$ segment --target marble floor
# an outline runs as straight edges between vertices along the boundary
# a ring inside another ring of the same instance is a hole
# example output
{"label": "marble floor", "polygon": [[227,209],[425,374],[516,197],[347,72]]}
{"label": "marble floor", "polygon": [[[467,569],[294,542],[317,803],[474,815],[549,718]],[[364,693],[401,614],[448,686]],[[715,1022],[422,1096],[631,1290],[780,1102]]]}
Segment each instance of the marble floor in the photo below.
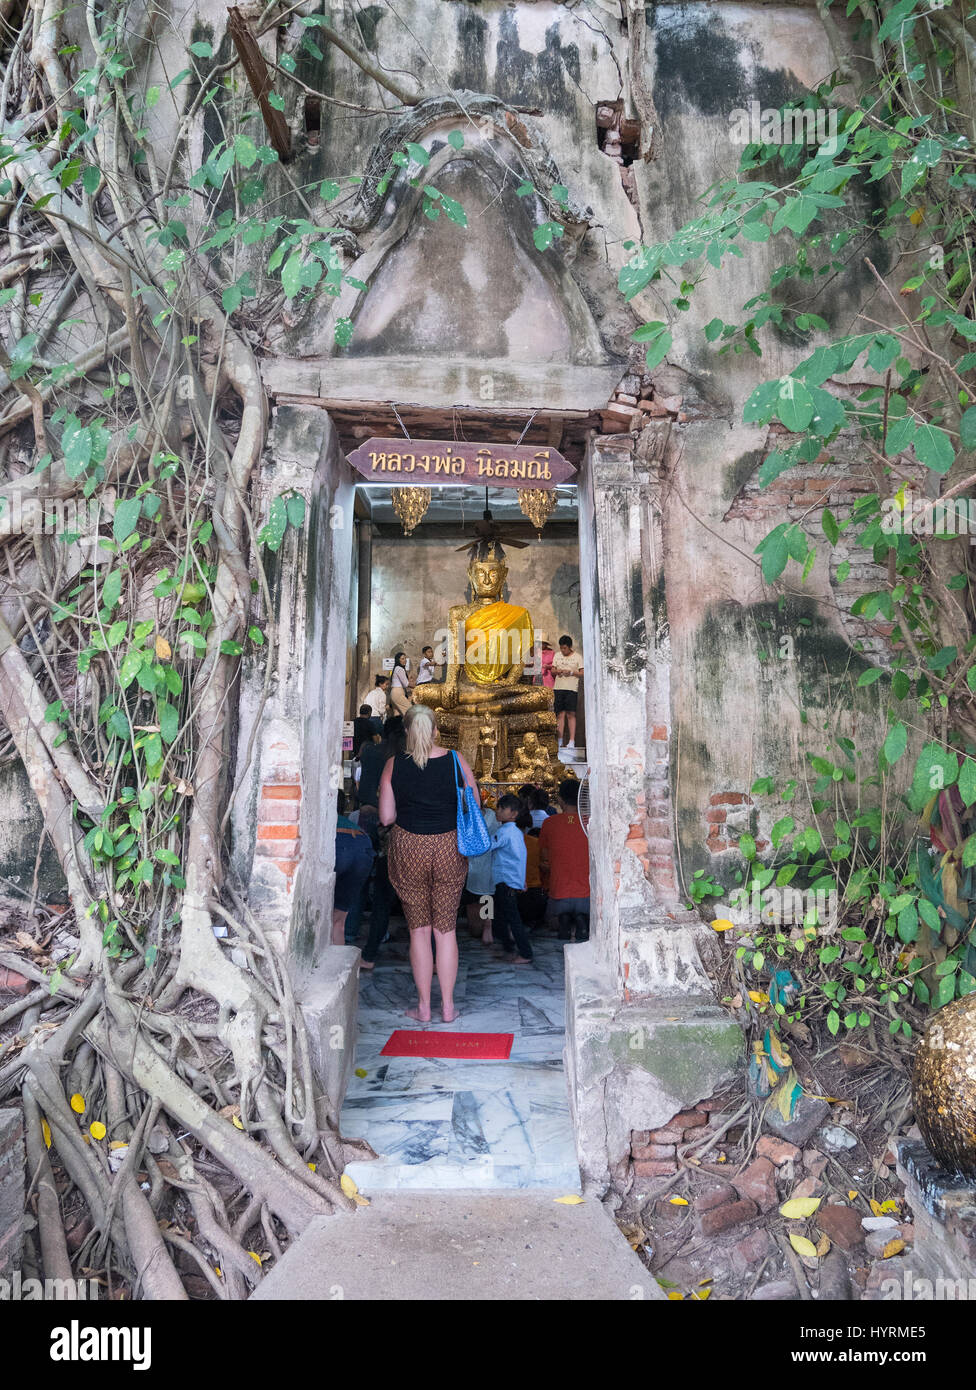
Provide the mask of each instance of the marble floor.
{"label": "marble floor", "polygon": [[[455,999],[461,1015],[455,1025],[429,1024],[439,1030],[513,1033],[514,1043],[507,1062],[383,1057],[379,1054],[394,1029],[423,1027],[403,1016],[416,999],[404,941],[384,944],[375,970],[360,976],[359,1037],[353,1074],[340,1117],[343,1136],[366,1139],[380,1157],[347,1165],[347,1171],[364,1194],[392,1189],[412,1190],[545,1188],[579,1192],[579,1175],[562,1058],[564,1021],[563,945],[551,936],[533,937],[534,961],[530,967],[501,963],[461,926],[458,933],[461,956]],[[439,991],[435,980],[432,1012],[439,1018]]]}

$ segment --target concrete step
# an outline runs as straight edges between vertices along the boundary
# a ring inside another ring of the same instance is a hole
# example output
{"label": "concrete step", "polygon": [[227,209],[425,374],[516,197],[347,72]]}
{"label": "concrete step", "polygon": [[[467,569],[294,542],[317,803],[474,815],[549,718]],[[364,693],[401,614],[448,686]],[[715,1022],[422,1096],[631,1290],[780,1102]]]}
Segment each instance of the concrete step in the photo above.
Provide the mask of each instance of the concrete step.
{"label": "concrete step", "polygon": [[664,1300],[666,1295],[633,1252],[600,1202],[592,1197],[575,1206],[556,1202],[552,1193],[522,1192],[510,1194],[495,1191],[487,1193],[380,1194],[370,1199],[370,1206],[332,1217],[317,1218],[258,1286],[251,1298],[262,1300],[350,1300],[395,1301],[424,1299],[445,1301]]}

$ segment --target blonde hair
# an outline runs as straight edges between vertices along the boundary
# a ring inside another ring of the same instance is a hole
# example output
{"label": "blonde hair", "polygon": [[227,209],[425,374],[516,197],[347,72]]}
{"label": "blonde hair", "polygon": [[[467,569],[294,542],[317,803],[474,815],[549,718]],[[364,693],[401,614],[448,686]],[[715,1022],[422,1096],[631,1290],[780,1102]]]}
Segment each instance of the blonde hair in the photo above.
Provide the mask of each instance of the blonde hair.
{"label": "blonde hair", "polygon": [[425,768],[429,760],[436,732],[436,726],[433,712],[427,706],[413,705],[404,716],[404,727],[406,735],[406,752],[420,769]]}

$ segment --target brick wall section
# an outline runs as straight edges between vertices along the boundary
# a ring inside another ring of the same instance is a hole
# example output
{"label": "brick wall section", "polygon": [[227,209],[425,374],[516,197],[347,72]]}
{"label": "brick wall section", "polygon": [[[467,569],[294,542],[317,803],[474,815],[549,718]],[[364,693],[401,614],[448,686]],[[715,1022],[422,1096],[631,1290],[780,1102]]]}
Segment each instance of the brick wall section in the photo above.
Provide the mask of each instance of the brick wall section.
{"label": "brick wall section", "polygon": [[711,1097],[672,1117],[666,1125],[654,1130],[631,1131],[630,1161],[633,1179],[638,1182],[674,1175],[678,1170],[677,1149],[694,1141],[706,1142],[709,1134],[730,1118],[724,1097]]}
{"label": "brick wall section", "polygon": [[0,1276],[6,1277],[21,1266],[23,1231],[25,1156],[21,1110],[14,1108],[0,1109]]}
{"label": "brick wall section", "polygon": [[[741,835],[749,833],[755,838],[756,814],[752,796],[743,791],[718,791],[710,796],[709,805],[704,814],[704,835],[706,846],[713,855],[737,849]],[[768,847],[768,841],[756,839],[757,850],[762,851]]]}
{"label": "brick wall section", "polygon": [[643,840],[643,857],[646,875],[655,888],[669,900],[674,900],[678,891],[675,867],[669,763],[669,729],[665,724],[652,726],[651,737],[652,760],[647,776],[643,823],[640,827],[632,826],[628,838],[628,846],[636,831]]}
{"label": "brick wall section", "polygon": [[294,780],[285,780],[262,785],[258,816],[256,853],[272,860],[285,877],[290,893],[300,856],[300,842],[299,829],[302,789],[296,774]]}

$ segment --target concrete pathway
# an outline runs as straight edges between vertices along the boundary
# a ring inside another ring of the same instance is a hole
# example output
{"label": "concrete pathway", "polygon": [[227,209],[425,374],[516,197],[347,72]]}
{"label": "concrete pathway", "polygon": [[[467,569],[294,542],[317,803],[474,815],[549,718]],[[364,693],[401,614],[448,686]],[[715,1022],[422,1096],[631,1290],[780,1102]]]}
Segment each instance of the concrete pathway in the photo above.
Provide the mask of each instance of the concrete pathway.
{"label": "concrete pathway", "polygon": [[486,1193],[382,1193],[354,1213],[316,1219],[260,1284],[252,1297],[259,1300],[399,1300],[480,1301],[608,1300],[628,1302],[665,1299],[665,1294],[635,1255],[602,1205],[594,1197],[576,1205],[561,1205],[550,1192]]}

